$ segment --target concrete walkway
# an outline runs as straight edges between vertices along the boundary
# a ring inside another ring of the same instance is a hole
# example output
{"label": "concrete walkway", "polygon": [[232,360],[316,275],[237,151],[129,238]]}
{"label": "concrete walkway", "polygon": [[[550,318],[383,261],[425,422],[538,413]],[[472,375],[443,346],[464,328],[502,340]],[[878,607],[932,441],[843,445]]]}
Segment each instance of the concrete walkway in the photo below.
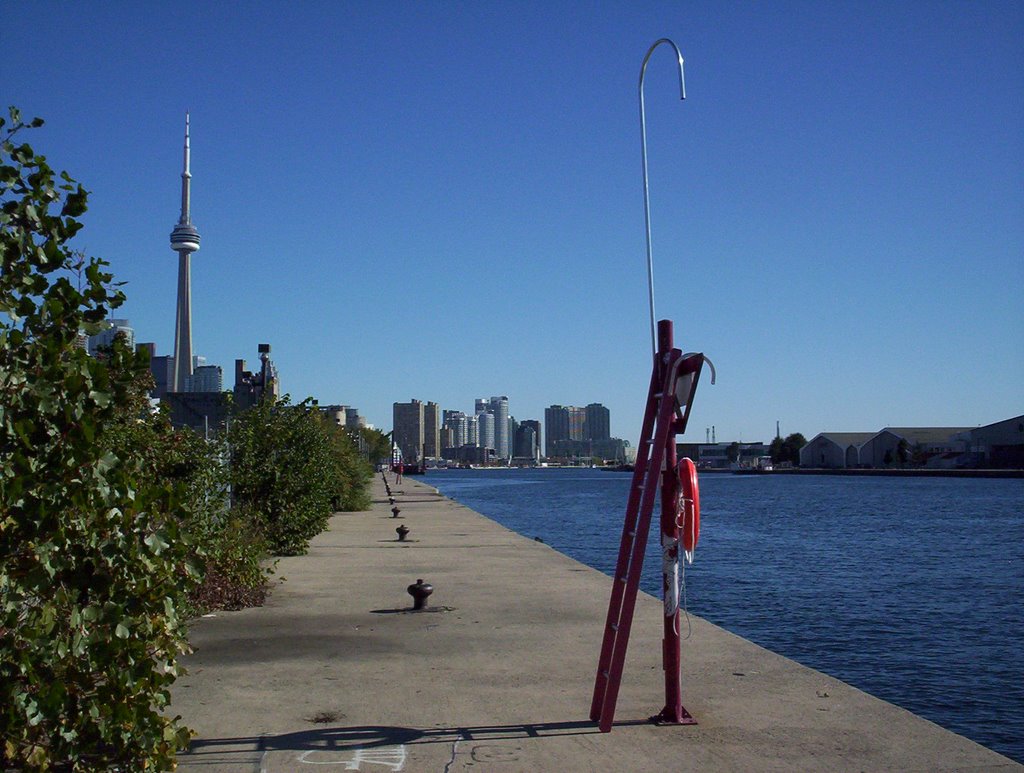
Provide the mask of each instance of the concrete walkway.
{"label": "concrete walkway", "polygon": [[[430,771],[434,773],[540,771],[870,771],[1023,770],[1023,766],[906,711],[764,649],[692,616],[692,636],[683,643],[683,704],[700,724],[658,728],[645,720],[662,708],[664,689],[660,664],[661,602],[647,595],[640,596],[613,731],[602,735],[587,718],[611,581],[608,577],[436,494],[423,480],[407,478],[394,488],[402,518],[392,519],[380,475],[376,475],[372,511],[337,515],[306,556],[280,560],[275,590],[264,607],[199,619],[191,632],[195,654],[185,661],[190,673],[174,685],[172,710],[198,733],[191,750],[179,758],[182,771]],[[412,614],[406,587],[422,577],[436,588],[427,611]],[[407,542],[398,542],[394,529],[402,522],[411,530]]]}

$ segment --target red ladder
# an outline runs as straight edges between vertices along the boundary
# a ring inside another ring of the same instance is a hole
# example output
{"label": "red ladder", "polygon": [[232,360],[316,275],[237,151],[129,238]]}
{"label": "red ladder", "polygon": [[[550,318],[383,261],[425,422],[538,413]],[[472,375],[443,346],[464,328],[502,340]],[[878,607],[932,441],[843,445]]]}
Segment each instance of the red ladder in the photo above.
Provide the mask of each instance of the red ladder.
{"label": "red ladder", "polygon": [[[666,503],[674,501],[675,459],[675,435],[684,432],[704,358],[702,354],[683,355],[672,343],[672,322],[664,320],[658,323],[659,349],[654,362],[634,472],[631,482],[618,560],[615,572],[590,713],[591,720],[599,722],[600,732],[609,732],[612,725],[651,521],[655,496],[659,487],[658,476],[664,471],[662,533],[674,532],[676,546],[679,534],[674,512],[667,513]],[[695,720],[681,706],[679,683],[679,664],[678,607],[666,618],[663,663],[666,673],[666,706],[657,718],[662,721],[680,724],[695,724]]]}

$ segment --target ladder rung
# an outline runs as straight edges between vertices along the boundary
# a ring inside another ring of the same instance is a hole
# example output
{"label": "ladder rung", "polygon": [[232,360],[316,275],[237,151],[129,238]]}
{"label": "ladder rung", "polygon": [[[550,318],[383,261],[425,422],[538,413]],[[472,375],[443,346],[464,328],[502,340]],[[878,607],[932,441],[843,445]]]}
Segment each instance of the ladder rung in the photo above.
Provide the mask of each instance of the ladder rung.
{"label": "ladder rung", "polygon": [[651,396],[655,399],[660,399],[664,396],[664,392],[657,392],[659,393],[655,393]]}
{"label": "ladder rung", "polygon": [[651,445],[655,443],[655,439],[651,438],[644,441],[646,444]]}
{"label": "ladder rung", "polygon": [[633,537],[635,537],[637,532],[635,531],[637,530],[634,530],[627,532],[628,536]]}
{"label": "ladder rung", "polygon": [[603,677],[607,678],[609,677],[609,671],[605,670],[600,672]]}
{"label": "ladder rung", "polygon": [[616,578],[621,582],[625,582],[624,583],[628,581],[626,577],[620,577]]}

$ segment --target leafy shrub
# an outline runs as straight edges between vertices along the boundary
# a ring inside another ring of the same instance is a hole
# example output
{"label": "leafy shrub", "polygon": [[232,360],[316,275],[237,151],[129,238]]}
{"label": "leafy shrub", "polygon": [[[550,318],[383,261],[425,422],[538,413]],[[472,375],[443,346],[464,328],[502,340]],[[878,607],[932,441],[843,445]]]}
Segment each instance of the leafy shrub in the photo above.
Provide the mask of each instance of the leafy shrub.
{"label": "leafy shrub", "polygon": [[325,529],[331,513],[338,510],[366,509],[369,505],[368,486],[372,472],[345,430],[323,421],[309,400],[292,406],[286,396],[278,401],[264,400],[232,421],[228,437],[234,512],[245,522],[251,522],[258,527],[270,551],[277,555],[294,555],[306,552],[309,540]]}
{"label": "leafy shrub", "polygon": [[15,145],[14,133],[42,123],[38,118],[26,125],[12,107],[0,149],[0,567],[0,762],[25,769],[65,767],[77,770],[174,768],[174,750],[188,740],[189,732],[163,713],[178,669],[175,660],[187,647],[179,612],[183,597],[198,576],[188,559],[190,547],[179,526],[184,517],[181,488],[157,484],[147,474],[148,462],[135,446],[114,444],[106,434],[117,424],[119,407],[128,403],[141,363],[122,347],[115,347],[108,359],[90,358],[78,344],[82,333],[98,333],[99,325],[123,300],[102,260],[79,256],[66,245],[82,226],[77,219],[86,211],[87,192],[64,172],[59,177],[28,144]]}

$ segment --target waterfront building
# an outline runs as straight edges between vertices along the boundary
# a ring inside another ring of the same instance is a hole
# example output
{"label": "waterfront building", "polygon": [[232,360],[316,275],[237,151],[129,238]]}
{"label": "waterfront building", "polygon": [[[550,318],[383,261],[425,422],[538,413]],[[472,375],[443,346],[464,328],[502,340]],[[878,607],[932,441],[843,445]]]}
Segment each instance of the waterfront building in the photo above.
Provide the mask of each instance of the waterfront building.
{"label": "waterfront building", "polygon": [[541,454],[542,445],[541,426],[541,422],[537,420],[527,419],[520,422],[519,432],[521,433],[525,427],[533,430],[533,450],[532,454],[525,454],[520,451],[515,452],[517,456],[524,456],[528,455],[538,459]]}
{"label": "waterfront building", "polygon": [[850,433],[820,432],[800,450],[800,465],[804,467],[831,468],[870,468],[909,467],[938,469],[951,468],[1024,468],[1024,415],[976,428],[956,427],[886,427],[876,432]]}
{"label": "waterfront building", "polygon": [[424,405],[420,400],[413,399],[406,403],[393,403],[393,442],[401,452],[403,460],[407,463],[419,462],[423,457],[425,420],[424,422]]}
{"label": "waterfront building", "polygon": [[428,401],[424,407],[424,458],[439,458],[441,454],[440,429],[440,421],[441,411],[437,403]]}
{"label": "waterfront building", "polygon": [[800,467],[838,468],[857,467],[859,463],[859,447],[868,441],[877,433],[871,432],[825,432],[819,434],[800,449]]}
{"label": "waterfront building", "polygon": [[560,441],[570,439],[569,407],[560,405],[553,405],[545,409],[545,416],[544,423],[546,434],[545,455],[549,457],[556,457],[555,444]]}
{"label": "waterfront building", "polygon": [[112,346],[115,338],[119,334],[123,336],[129,349],[135,349],[135,333],[128,319],[109,319],[104,322],[105,328],[98,333],[88,337],[87,350],[90,355],[96,356]]}
{"label": "waterfront building", "polygon": [[476,447],[480,447],[479,436],[479,421],[477,415],[466,416],[466,428],[467,426],[466,439],[464,445],[468,445]]}
{"label": "waterfront building", "polygon": [[493,446],[499,459],[508,459],[511,455],[511,451],[509,419],[509,400],[507,396],[492,396],[489,400],[490,413],[494,416],[495,445]]}
{"label": "waterfront building", "polygon": [[181,189],[181,211],[179,219],[170,236],[171,249],[179,255],[176,320],[173,362],[174,371],[170,391],[187,392],[187,380],[191,376],[192,354],[191,303],[190,256],[200,248],[200,237],[190,218],[190,140],[189,117],[186,113],[183,167]]}
{"label": "waterfront building", "polygon": [[444,418],[443,422],[444,426],[450,430],[452,434],[451,442],[442,447],[449,447],[458,448],[470,442],[468,432],[468,416],[462,411],[447,410],[443,412]]}
{"label": "waterfront building", "polygon": [[538,451],[539,445],[536,430],[532,423],[525,421],[518,426],[515,436],[514,449],[514,457],[521,459],[529,459],[536,460],[538,456]]}
{"label": "waterfront building", "polygon": [[968,454],[965,464],[995,468],[1016,469],[1024,469],[1024,414],[1015,417],[965,431],[957,436],[965,442]]}
{"label": "waterfront building", "polygon": [[610,413],[609,409],[599,403],[591,403],[585,407],[585,426],[584,439],[598,441],[602,441],[610,439]]}
{"label": "waterfront building", "polygon": [[586,432],[586,409],[568,405],[569,439],[574,440],[582,440],[587,439]]}
{"label": "waterfront building", "polygon": [[495,449],[495,418],[492,413],[482,412],[477,415],[478,429],[478,446],[487,449]]}

